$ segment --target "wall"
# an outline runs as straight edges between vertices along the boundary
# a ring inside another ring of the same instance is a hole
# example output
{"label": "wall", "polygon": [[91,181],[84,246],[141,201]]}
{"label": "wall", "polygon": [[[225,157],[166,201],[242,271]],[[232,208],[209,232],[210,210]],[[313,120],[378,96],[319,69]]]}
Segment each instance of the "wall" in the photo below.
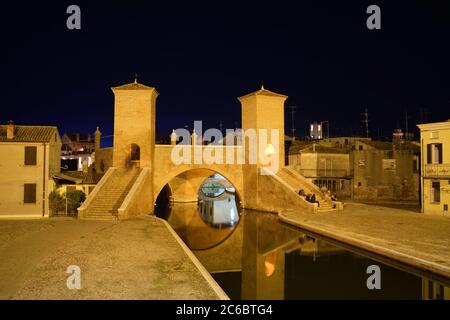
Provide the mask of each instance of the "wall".
{"label": "wall", "polygon": [[[354,168],[354,179],[353,183],[354,191],[353,195],[355,199],[361,199],[376,200],[380,199],[391,200],[419,200],[419,172],[414,172],[413,167],[414,153],[407,150],[394,150],[391,155],[388,150],[378,150],[364,145],[364,150],[356,150],[352,152],[352,160]],[[395,160],[395,167],[390,168],[387,166],[389,163],[388,159]]]}
{"label": "wall", "polygon": [[151,169],[148,167],[142,169],[135,183],[124,200],[121,206],[118,210],[118,219],[125,219],[136,216],[140,215],[149,214],[153,213],[154,207],[154,203],[152,200],[152,188],[153,190],[152,182]]}
{"label": "wall", "polygon": [[[0,186],[0,216],[41,216],[48,213],[46,209],[43,213],[43,206],[49,201],[43,201],[43,187],[46,183],[48,191],[48,166],[46,169],[44,177],[44,145],[41,143],[14,143],[2,142],[0,145],[0,177],[1,181]],[[24,146],[37,146],[37,166],[24,166]],[[24,183],[36,183],[36,204],[24,204]],[[50,157],[47,146],[47,165]],[[45,199],[48,199],[48,192]]]}
{"label": "wall", "polygon": [[[319,180],[329,182],[332,184],[333,180],[336,185],[336,189],[331,192],[339,198],[344,197],[351,197],[351,178],[352,174],[350,162],[350,155],[347,153],[316,153],[304,152],[302,153],[289,155],[289,166],[307,178],[312,183]],[[343,187],[341,190],[341,184]]]}
{"label": "wall", "polygon": [[299,155],[300,161],[296,161],[299,165],[301,172],[305,177],[348,177],[350,174],[350,165],[349,154],[345,154],[319,153],[303,153]]}
{"label": "wall", "polygon": [[[95,151],[95,166],[96,172],[100,173],[104,173],[105,172],[111,167],[112,167],[113,161],[113,149],[111,148],[103,148]],[[104,167],[102,171],[102,169],[102,162]]]}
{"label": "wall", "polygon": [[[423,212],[428,214],[443,215],[450,216],[450,211],[445,211],[444,210],[444,205],[447,204],[450,210],[450,172],[442,173],[438,175],[435,175],[426,171],[427,159],[427,145],[433,143],[443,143],[442,166],[450,167],[450,123],[440,123],[438,124],[424,124],[428,127],[421,131],[422,162],[423,180]],[[440,181],[440,203],[432,203],[432,181]],[[438,137],[431,134],[437,132],[438,132]]]}

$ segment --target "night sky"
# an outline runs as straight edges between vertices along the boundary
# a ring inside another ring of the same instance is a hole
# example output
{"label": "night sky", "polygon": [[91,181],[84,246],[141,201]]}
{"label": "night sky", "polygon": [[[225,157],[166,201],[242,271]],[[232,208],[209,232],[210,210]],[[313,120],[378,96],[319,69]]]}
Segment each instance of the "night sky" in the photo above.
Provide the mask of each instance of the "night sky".
{"label": "night sky", "polygon": [[[240,127],[240,105],[236,97],[258,90],[263,82],[266,89],[290,96],[286,106],[297,106],[295,121],[299,136],[306,135],[310,121],[329,120],[332,135],[363,134],[362,113],[366,107],[370,114],[370,132],[372,137],[389,136],[396,127],[405,128],[405,110],[410,114],[410,130],[421,121],[421,109],[428,109],[426,121],[442,121],[450,118],[450,1],[274,1],[267,2],[233,1],[182,2],[168,1],[94,1],[86,2],[74,0],[53,2],[42,1],[2,3],[0,24],[2,41],[1,84],[2,91],[0,123],[13,119],[16,124],[56,125],[61,132],[93,132],[98,125],[105,136],[113,133],[113,95],[109,87],[132,82],[136,72],[141,83],[156,87],[160,94],[157,103],[157,132],[162,135],[169,134],[173,128],[188,126],[192,128],[194,120],[203,120],[206,127],[218,127],[221,119],[225,128]],[[71,4],[80,5],[82,13],[82,30],[74,31],[66,29],[66,8]],[[381,6],[382,30],[368,30],[366,26],[366,9],[371,3]],[[286,128],[288,133],[291,125],[290,114],[286,112]]]}

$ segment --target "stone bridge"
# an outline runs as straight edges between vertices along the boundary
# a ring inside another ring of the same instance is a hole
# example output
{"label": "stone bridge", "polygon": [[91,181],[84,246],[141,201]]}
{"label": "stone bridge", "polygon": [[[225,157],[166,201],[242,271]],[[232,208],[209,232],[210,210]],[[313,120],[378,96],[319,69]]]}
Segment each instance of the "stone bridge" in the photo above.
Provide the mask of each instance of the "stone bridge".
{"label": "stone bridge", "polygon": [[[174,138],[171,145],[155,145],[156,103],[158,93],[155,89],[136,82],[112,88],[115,98],[114,131],[114,144],[112,148],[100,149],[100,131],[96,131],[95,168],[97,172],[105,172],[104,176],[79,210],[79,217],[83,219],[125,219],[137,215],[154,213],[154,203],[161,192],[168,192],[175,201],[196,201],[199,189],[206,178],[216,173],[225,177],[234,187],[243,208],[263,211],[276,212],[288,209],[296,209],[311,212],[334,210],[337,204],[333,202],[316,187],[295,171],[285,166],[284,133],[284,103],[287,97],[262,88],[257,91],[239,98],[242,110],[242,130],[244,134],[242,144],[234,145],[204,145],[201,138],[202,132],[193,132],[193,138],[189,144],[177,144]],[[310,203],[297,194],[300,189],[316,194],[321,206]],[[264,146],[265,158],[253,155],[260,146]],[[253,140],[246,136],[245,132],[254,132]],[[191,161],[179,162],[180,155]]]}

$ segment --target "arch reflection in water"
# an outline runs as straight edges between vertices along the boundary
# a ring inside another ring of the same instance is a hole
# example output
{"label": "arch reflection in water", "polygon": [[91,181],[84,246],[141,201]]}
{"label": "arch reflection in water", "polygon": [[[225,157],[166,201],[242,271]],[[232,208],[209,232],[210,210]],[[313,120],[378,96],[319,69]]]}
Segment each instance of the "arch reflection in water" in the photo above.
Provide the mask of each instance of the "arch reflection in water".
{"label": "arch reflection in water", "polygon": [[200,189],[198,197],[198,206],[200,215],[205,223],[214,228],[232,227],[238,223],[239,219],[239,214],[236,196],[234,187],[221,175],[215,174],[206,179]]}
{"label": "arch reflection in water", "polygon": [[239,205],[238,207],[239,200],[234,188],[226,179],[219,175],[214,175],[207,178],[203,183],[198,192],[198,201],[193,203],[188,203],[168,202],[171,197],[170,188],[164,188],[156,202],[155,211],[157,216],[166,220],[188,246],[192,250],[203,250],[215,247],[227,239],[234,231],[238,224],[240,218]]}
{"label": "arch reflection in water", "polygon": [[226,240],[234,231],[237,226],[237,222],[233,224],[228,223],[214,224],[213,228],[212,223],[204,220],[200,213],[200,209],[197,203],[173,203],[170,207],[170,213],[166,219],[170,225],[191,250],[203,250],[213,248]]}

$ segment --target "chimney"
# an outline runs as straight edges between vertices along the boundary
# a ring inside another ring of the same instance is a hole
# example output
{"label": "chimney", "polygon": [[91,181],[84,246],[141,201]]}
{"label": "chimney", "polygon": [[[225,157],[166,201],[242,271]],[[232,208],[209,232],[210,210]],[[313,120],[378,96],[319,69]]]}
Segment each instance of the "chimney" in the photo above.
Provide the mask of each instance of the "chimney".
{"label": "chimney", "polygon": [[80,140],[80,134],[78,133],[76,133],[76,142],[79,142]]}
{"label": "chimney", "polygon": [[101,143],[100,141],[101,137],[101,133],[99,129],[99,127],[97,127],[94,135],[95,147],[95,151],[98,151],[101,147]]}
{"label": "chimney", "polygon": [[14,127],[15,129],[14,122],[11,120],[7,122],[7,138],[8,140],[13,139],[14,139]]}

